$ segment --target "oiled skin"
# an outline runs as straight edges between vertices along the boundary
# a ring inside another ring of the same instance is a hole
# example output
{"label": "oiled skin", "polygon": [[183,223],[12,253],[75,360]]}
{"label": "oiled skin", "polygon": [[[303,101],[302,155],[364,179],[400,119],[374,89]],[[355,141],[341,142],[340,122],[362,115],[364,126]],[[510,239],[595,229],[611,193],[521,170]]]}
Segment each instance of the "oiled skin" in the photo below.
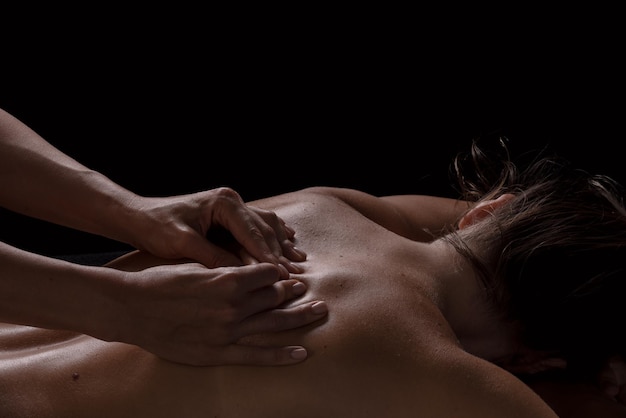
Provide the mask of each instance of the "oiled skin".
{"label": "oiled skin", "polygon": [[[439,297],[430,286],[433,276],[459,267],[453,260],[439,260],[429,235],[417,226],[433,230],[467,208],[444,199],[435,203],[444,205],[439,213],[433,213],[430,201],[406,211],[416,213],[408,218],[388,201],[358,193],[313,189],[252,202],[261,207],[273,210],[296,230],[296,244],[308,254],[303,274],[292,275],[308,285],[304,300],[325,300],[329,309],[328,317],[320,323],[274,335],[258,336],[257,340],[273,345],[296,343],[306,346],[310,357],[301,364],[282,367],[194,367],[166,362],[134,346],[100,341],[86,336],[7,325],[0,335],[0,416],[25,417],[238,417],[242,418],[311,417],[418,417],[439,418],[462,417],[499,418],[503,417],[556,418],[556,414],[527,386],[503,369],[464,351],[442,311]],[[136,252],[112,263],[115,268],[136,269],[158,261]],[[406,208],[420,202],[407,200]]]}

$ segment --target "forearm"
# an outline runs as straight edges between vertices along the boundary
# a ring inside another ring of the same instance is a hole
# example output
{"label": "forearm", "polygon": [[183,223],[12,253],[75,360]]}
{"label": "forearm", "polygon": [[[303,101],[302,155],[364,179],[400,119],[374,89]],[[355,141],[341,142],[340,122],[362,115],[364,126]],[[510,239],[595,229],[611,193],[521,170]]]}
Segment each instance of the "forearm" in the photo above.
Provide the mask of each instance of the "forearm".
{"label": "forearm", "polygon": [[117,330],[120,326],[118,313],[122,311],[119,298],[121,285],[125,273],[104,267],[83,266],[34,254],[0,243],[0,318],[0,322],[15,323],[46,328],[67,330],[89,334],[102,339],[111,340],[116,339]]}
{"label": "forearm", "polygon": [[438,237],[456,227],[456,223],[465,212],[471,207],[472,203],[465,201],[450,198],[424,195],[399,195],[395,196],[386,196],[381,199],[392,203],[410,226],[409,230],[416,231],[426,231],[428,237]]}
{"label": "forearm", "polygon": [[132,234],[124,229],[132,226],[130,204],[137,196],[113,182],[103,175],[87,168],[54,147],[21,122],[0,109],[0,200],[0,206],[22,214],[88,232],[127,242]]}

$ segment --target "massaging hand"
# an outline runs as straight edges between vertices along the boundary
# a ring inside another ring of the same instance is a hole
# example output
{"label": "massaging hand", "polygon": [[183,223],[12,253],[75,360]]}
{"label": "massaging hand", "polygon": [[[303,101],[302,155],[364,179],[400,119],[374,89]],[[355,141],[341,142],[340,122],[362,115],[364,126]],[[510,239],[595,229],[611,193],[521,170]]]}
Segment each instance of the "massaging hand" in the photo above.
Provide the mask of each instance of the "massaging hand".
{"label": "massaging hand", "polygon": [[[201,263],[166,266],[135,272],[117,272],[110,268],[81,266],[26,252],[0,242],[0,295],[5,295],[0,304],[0,315],[4,321],[49,328],[82,332],[105,340],[129,342],[146,348],[165,358],[186,363],[203,364],[245,363],[252,364],[288,364],[302,359],[303,351],[286,348],[269,349],[245,347],[236,344],[239,338],[250,333],[269,332],[305,325],[325,314],[313,311],[312,302],[288,309],[271,310],[304,290],[289,279],[289,272],[301,272],[293,262],[304,261],[307,255],[293,247],[294,231],[272,212],[246,206],[239,195],[230,188],[222,188],[173,197],[143,197],[114,182],[103,174],[89,168],[59,150],[15,117],[0,108],[0,206],[21,214],[125,243],[160,257],[179,261],[186,259]],[[228,231],[239,245],[236,251],[229,251],[207,239],[207,233],[216,229]],[[239,268],[211,268],[221,266],[238,266],[252,264]]]}
{"label": "massaging hand", "polygon": [[325,316],[327,310],[324,302],[313,301],[283,309],[272,309],[305,292],[305,285],[295,280],[281,280],[283,267],[266,263],[237,267],[227,267],[208,269],[196,262],[177,265],[152,267],[141,271],[129,273],[124,299],[131,302],[114,312],[124,312],[118,326],[122,326],[122,334],[113,339],[136,344],[167,360],[195,365],[243,364],[266,365],[285,365],[303,361],[307,354],[304,348],[296,346],[278,347],[267,347],[237,344],[241,337],[267,332],[279,331],[308,324]]}
{"label": "massaging hand", "polygon": [[[275,213],[245,205],[238,193],[231,189],[224,187],[188,195],[160,198],[150,198],[140,197],[131,201],[131,206],[138,215],[132,244],[137,248],[167,259],[185,258],[197,261],[208,267],[249,264],[255,262],[268,262],[285,266],[289,272],[299,272],[298,268],[289,261],[304,261],[307,256],[293,245],[294,231],[283,222]],[[213,243],[206,238],[208,231],[215,228],[226,229],[238,242],[243,249],[236,255]]]}

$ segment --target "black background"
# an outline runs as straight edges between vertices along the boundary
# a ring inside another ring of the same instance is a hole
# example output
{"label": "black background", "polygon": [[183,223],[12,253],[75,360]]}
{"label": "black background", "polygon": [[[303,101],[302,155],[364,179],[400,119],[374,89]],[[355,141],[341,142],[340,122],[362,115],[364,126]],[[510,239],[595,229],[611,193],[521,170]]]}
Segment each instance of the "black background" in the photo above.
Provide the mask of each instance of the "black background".
{"label": "black background", "polygon": [[[251,27],[230,17],[231,25],[215,27],[218,16],[203,22],[179,22],[174,29],[162,14],[161,20],[137,27],[137,20],[85,21],[69,30],[66,26],[49,27],[28,44],[14,44],[5,49],[0,106],[16,116],[63,151],[137,193],[156,196],[186,193],[221,186],[231,186],[247,200],[317,185],[358,188],[374,194],[419,193],[453,195],[448,176],[448,163],[458,151],[466,150],[473,138],[487,135],[508,137],[513,155],[547,146],[587,170],[609,174],[624,183],[626,176],[623,168],[624,66],[612,25],[598,24],[594,31],[576,22],[557,29],[547,20],[538,33],[536,24],[496,25],[484,19],[460,30],[440,25],[423,28],[425,20],[380,26],[368,21],[353,27],[345,21],[291,21],[290,25],[277,26],[275,21]],[[45,254],[71,254],[117,250],[126,246],[1,210],[0,215],[0,238],[14,245]]]}

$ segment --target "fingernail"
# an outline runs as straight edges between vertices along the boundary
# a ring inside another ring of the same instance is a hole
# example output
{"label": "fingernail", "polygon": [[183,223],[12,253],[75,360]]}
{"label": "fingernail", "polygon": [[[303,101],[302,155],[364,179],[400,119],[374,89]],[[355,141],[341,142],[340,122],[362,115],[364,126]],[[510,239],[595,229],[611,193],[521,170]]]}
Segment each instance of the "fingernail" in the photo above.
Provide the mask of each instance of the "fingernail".
{"label": "fingernail", "polygon": [[302,267],[298,265],[291,262],[287,262],[289,266],[290,271],[294,273],[301,273],[304,271]]}
{"label": "fingernail", "polygon": [[328,312],[328,309],[326,303],[322,301],[320,301],[315,303],[311,306],[313,313],[318,314],[324,314]]}
{"label": "fingernail", "polygon": [[297,348],[292,350],[291,349],[290,355],[292,359],[298,360],[302,360],[306,358],[307,357],[307,353],[305,349],[303,348]]}
{"label": "fingernail", "polygon": [[282,264],[278,264],[278,267],[280,271],[280,277],[284,278],[285,279],[289,278],[289,272],[287,268],[283,265]]}
{"label": "fingernail", "polygon": [[298,283],[293,284],[292,289],[295,295],[299,295],[303,294],[306,290],[306,286],[305,284],[301,282],[296,282]]}
{"label": "fingernail", "polygon": [[293,248],[294,252],[296,252],[302,259],[306,259],[307,254],[302,250],[297,247],[294,246]]}

